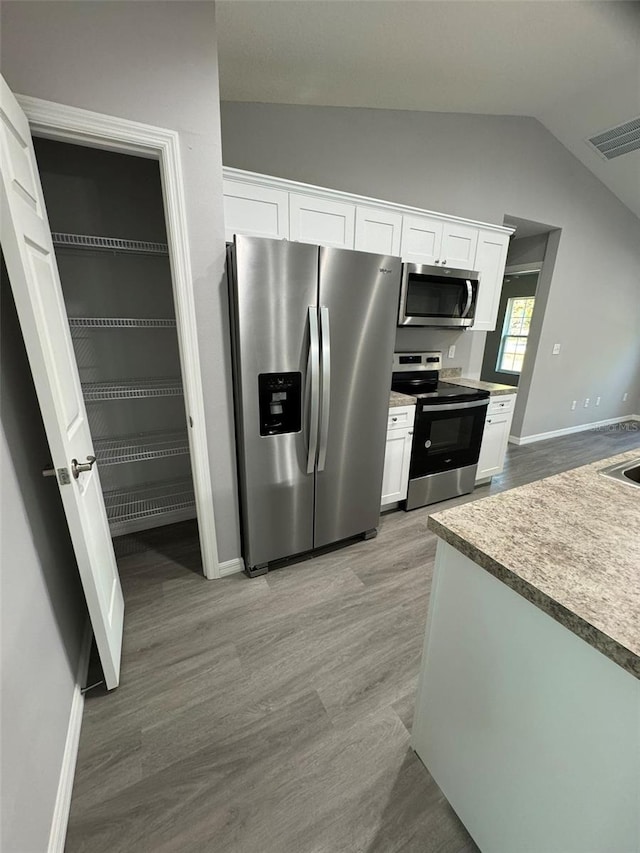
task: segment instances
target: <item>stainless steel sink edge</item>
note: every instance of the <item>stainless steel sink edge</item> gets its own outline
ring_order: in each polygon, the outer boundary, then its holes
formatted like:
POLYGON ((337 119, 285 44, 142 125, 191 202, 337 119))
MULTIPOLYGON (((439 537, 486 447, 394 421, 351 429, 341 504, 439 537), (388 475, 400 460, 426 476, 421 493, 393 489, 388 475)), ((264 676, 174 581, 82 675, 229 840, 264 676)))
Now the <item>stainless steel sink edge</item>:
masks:
POLYGON ((640 458, 634 460, 628 461, 611 466, 600 471, 600 473, 618 481, 640 489, 640 458))

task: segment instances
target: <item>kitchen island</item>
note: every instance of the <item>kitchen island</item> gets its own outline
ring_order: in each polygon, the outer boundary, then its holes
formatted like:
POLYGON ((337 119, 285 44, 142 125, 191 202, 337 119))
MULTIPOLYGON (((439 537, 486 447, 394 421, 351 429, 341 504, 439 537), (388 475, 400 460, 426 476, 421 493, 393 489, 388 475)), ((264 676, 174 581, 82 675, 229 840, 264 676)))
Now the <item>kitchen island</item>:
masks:
POLYGON ((638 853, 640 849, 640 488, 603 476, 602 469, 639 457, 637 450, 430 516, 428 525, 439 537, 411 743, 484 853, 638 853))

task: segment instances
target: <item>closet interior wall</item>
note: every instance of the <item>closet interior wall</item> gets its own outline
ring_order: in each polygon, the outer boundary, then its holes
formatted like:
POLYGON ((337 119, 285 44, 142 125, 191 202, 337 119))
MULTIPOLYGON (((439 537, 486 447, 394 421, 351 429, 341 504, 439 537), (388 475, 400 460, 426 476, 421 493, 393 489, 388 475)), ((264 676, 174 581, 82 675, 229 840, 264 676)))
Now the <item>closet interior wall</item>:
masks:
POLYGON ((44 139, 34 140, 70 328, 113 537, 196 517, 170 268, 159 165, 153 160, 44 139))

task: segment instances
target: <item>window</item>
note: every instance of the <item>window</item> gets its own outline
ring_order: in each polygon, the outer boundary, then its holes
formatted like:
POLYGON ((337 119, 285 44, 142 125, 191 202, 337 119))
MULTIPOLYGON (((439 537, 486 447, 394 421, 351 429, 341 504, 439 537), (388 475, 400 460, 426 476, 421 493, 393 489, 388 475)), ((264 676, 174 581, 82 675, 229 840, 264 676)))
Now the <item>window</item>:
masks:
POLYGON ((496 368, 497 372, 520 373, 522 369, 527 342, 534 305, 535 297, 513 297, 508 299, 507 306, 496 368))

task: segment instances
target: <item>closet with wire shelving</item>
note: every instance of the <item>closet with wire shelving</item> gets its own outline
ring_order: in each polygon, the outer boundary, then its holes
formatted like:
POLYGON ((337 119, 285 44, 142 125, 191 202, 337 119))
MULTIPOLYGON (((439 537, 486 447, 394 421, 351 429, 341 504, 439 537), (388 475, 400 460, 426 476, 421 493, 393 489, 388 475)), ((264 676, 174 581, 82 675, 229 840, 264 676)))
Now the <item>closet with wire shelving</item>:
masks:
POLYGON ((196 517, 176 322, 159 165, 154 160, 39 138, 34 142, 78 369, 112 536, 118 537, 196 517))

